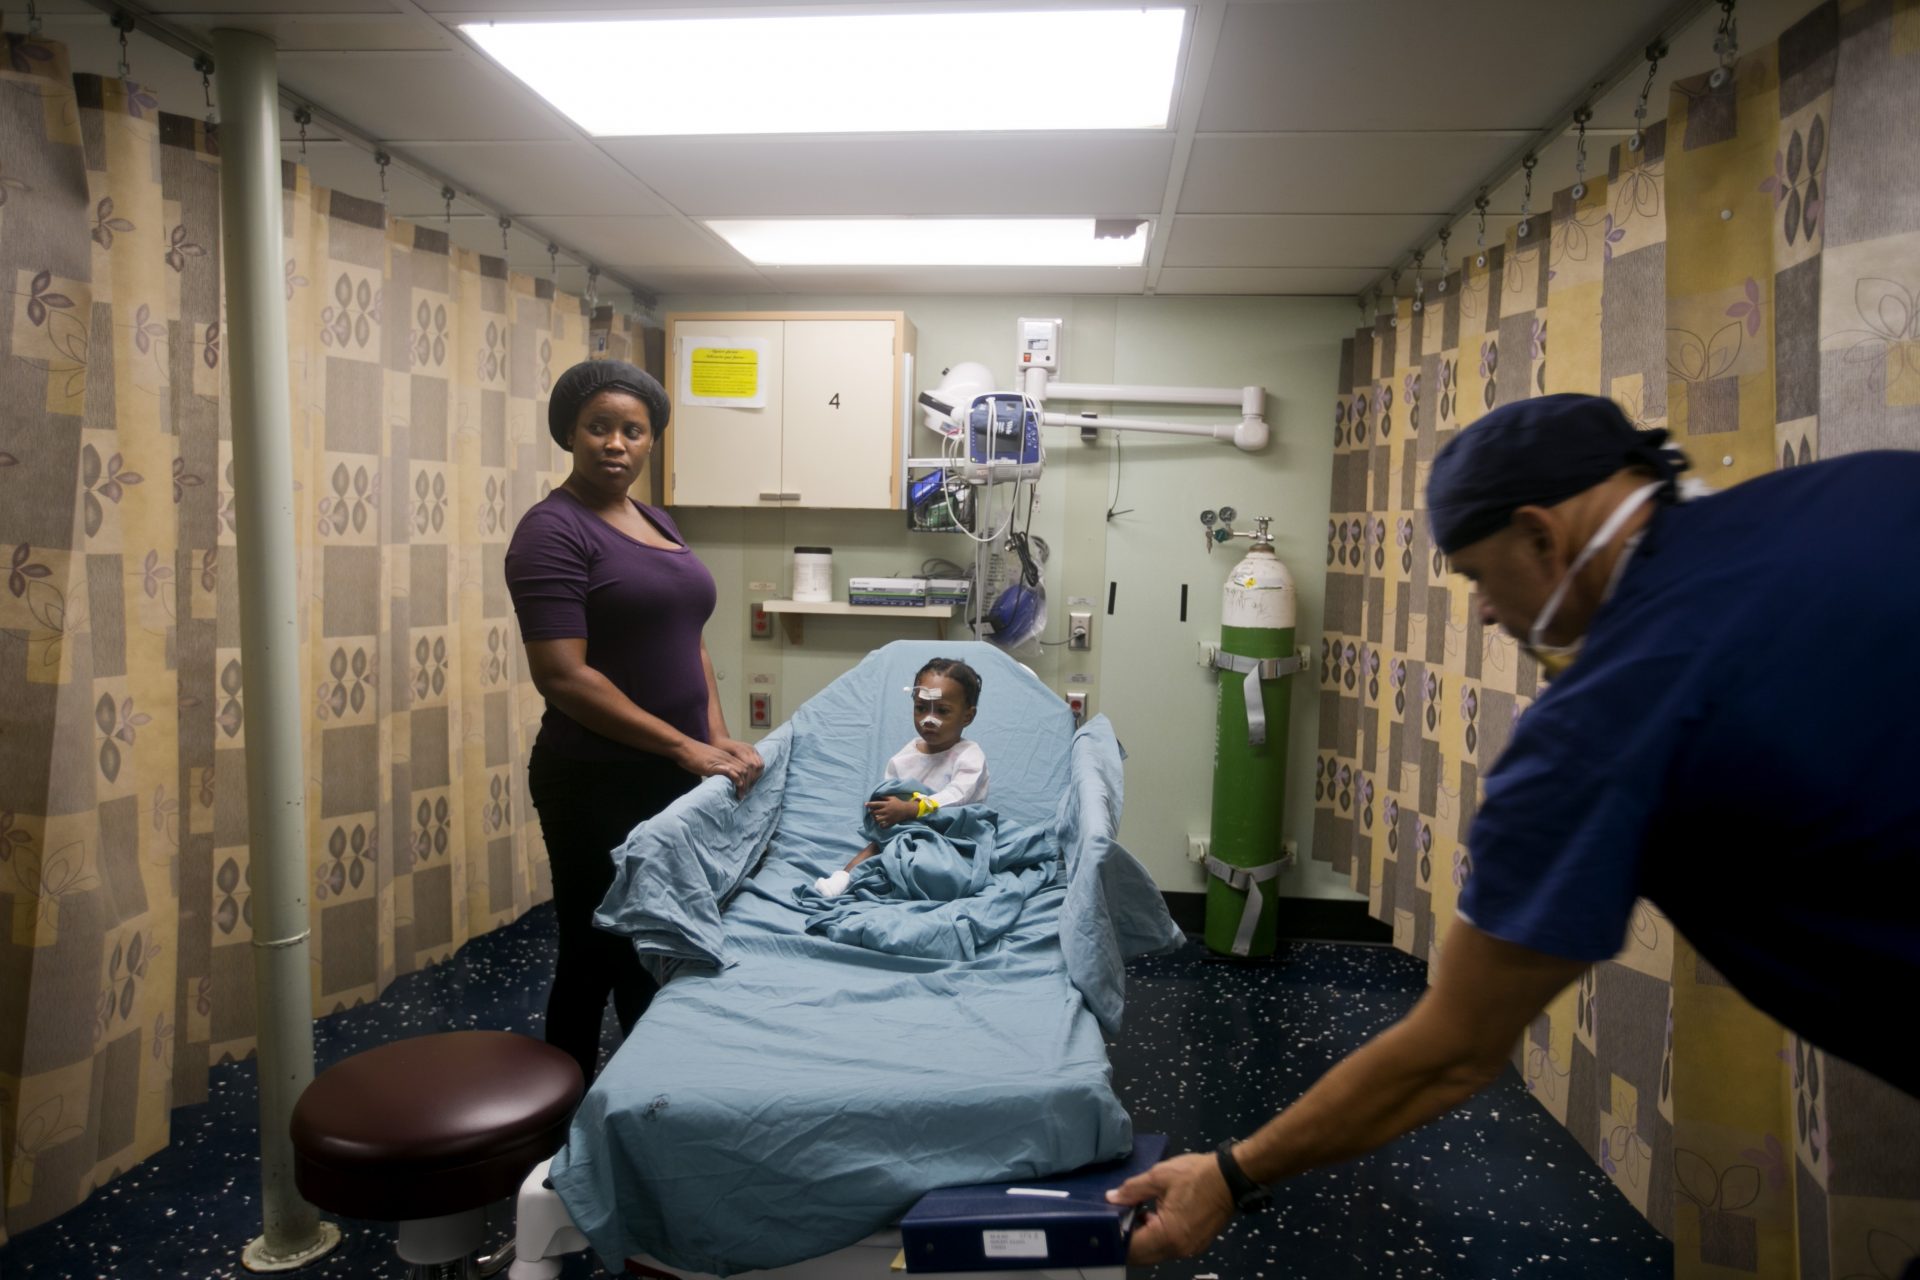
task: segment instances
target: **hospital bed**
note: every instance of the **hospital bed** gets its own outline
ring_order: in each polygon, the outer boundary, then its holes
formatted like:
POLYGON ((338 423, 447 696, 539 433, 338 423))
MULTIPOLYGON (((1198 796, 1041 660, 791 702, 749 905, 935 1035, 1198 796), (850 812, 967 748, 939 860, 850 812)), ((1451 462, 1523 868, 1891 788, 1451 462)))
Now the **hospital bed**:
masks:
MULTIPOLYGON (((1122 801, 1121 748, 1103 717, 1076 731, 1063 701, 1026 668, 985 644, 897 642, 871 654, 760 743, 766 772, 743 800, 712 778, 628 837, 597 923, 627 936, 665 987, 582 1101, 562 1150, 528 1176, 519 1195, 514 1280, 556 1277, 559 1255, 589 1247, 635 1274, 688 1280, 748 1272, 774 1280, 887 1279, 901 1250, 897 1219, 933 1188, 1055 1175, 1130 1152, 1132 1124, 1112 1090, 1103 1034, 1120 1030, 1126 959, 1178 947, 1182 940, 1148 874, 1114 839, 1122 801), (983 745, 1002 833, 1039 834, 1047 864, 993 876, 995 891, 1021 895, 1017 914, 967 901, 858 903, 860 946, 807 930, 824 905, 805 888, 857 852, 859 809, 910 728, 906 689, 930 657, 961 657, 984 677, 979 714, 967 735, 983 745)), ((986 1272, 1003 1280, 1118 1279, 1121 1270, 1050 1269, 1037 1261, 1030 1270, 986 1272)))

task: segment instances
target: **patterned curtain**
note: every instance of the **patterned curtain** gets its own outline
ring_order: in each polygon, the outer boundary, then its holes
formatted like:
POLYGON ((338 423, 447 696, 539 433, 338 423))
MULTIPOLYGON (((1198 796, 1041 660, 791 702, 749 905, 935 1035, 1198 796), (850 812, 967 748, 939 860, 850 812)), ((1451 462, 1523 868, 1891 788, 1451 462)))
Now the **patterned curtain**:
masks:
MULTIPOLYGON (((1750 53, 1720 89, 1703 74, 1673 84, 1668 122, 1613 150, 1604 176, 1555 195, 1550 212, 1465 258, 1417 314, 1406 300, 1343 346, 1321 676, 1315 855, 1347 871, 1406 951, 1436 957, 1472 862, 1467 840, 1481 781, 1539 688, 1537 669, 1504 634, 1481 627, 1473 594, 1429 542, 1424 487, 1435 450, 1492 406, 1551 391, 1605 392, 1640 426, 1672 428, 1702 477, 1717 487, 1847 450, 1920 446, 1920 9, 1890 1, 1822 5, 1770 46, 1750 53)), ((1675 1246, 1676 1274, 1889 1278, 1920 1252, 1920 1164, 1911 1156, 1920 1103, 1789 1035, 1742 1000, 1652 906, 1642 903, 1621 956, 1592 969, 1533 1025, 1515 1055, 1526 1085, 1675 1246)))
MULTIPOLYGON (((9 34, 0 92, 0 546, 7 563, 0 622, 0 1237, 49 1219, 167 1143, 169 1108, 204 1098, 208 1066, 252 1051, 253 998, 242 696, 220 282, 217 142, 198 121, 164 114, 139 85, 70 73, 60 44, 9 34)), ((518 779, 542 706, 526 675, 502 573, 505 544, 517 517, 565 472, 543 424, 552 376, 587 352, 581 303, 357 198, 312 188, 303 169, 285 168, 286 287, 290 310, 296 498, 304 648, 314 1012, 374 1000, 397 975, 420 968, 547 897, 546 862, 518 779)))

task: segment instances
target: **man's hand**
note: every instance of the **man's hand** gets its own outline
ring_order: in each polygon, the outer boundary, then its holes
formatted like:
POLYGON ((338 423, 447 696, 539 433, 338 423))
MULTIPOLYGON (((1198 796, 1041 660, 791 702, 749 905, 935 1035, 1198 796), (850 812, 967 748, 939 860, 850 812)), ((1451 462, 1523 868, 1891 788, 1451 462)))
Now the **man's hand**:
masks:
POLYGON ((867 802, 866 809, 878 827, 885 830, 919 816, 919 804, 909 797, 887 797, 867 802))
POLYGON ((1119 1205, 1138 1205, 1154 1201, 1132 1233, 1128 1263, 1140 1266, 1179 1257, 1191 1257, 1203 1252, 1226 1226, 1233 1214, 1233 1202, 1214 1155, 1187 1154, 1161 1163, 1107 1194, 1109 1202, 1119 1205))

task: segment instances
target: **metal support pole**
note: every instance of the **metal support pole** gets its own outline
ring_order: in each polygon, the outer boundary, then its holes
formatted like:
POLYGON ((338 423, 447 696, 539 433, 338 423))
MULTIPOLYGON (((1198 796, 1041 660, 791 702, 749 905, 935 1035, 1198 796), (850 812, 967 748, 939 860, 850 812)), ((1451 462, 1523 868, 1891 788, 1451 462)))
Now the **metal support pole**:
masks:
POLYGON ((246 1246, 242 1261, 250 1271, 290 1271, 333 1249, 340 1232, 300 1197, 294 1184, 290 1120, 295 1103, 313 1075, 304 768, 302 742, 288 339, 282 252, 283 235, 276 54, 273 42, 252 32, 214 31, 221 127, 222 238, 231 395, 236 533, 239 572, 249 834, 252 861, 263 1233, 246 1246))

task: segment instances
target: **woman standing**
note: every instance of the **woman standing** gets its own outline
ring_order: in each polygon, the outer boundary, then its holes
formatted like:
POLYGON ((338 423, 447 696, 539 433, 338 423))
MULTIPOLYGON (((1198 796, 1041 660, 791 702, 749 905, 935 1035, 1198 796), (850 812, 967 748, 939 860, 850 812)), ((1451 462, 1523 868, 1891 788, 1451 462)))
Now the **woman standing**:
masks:
POLYGON ((636 824, 657 814, 704 776, 725 776, 742 795, 760 775, 761 759, 752 746, 729 738, 702 629, 716 602, 715 582, 665 513, 627 496, 669 422, 670 401, 655 378, 625 361, 585 361, 558 379, 549 404, 549 433, 573 458, 567 479, 521 518, 506 554, 506 577, 518 616, 532 680, 548 705, 529 762, 529 787, 548 850, 560 939, 546 1022, 546 1040, 573 1056, 592 1080, 609 991, 624 1033, 630 1031, 657 989, 625 938, 597 930, 591 919, 613 879, 612 853, 636 824))

